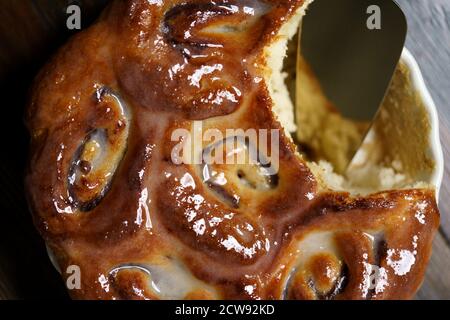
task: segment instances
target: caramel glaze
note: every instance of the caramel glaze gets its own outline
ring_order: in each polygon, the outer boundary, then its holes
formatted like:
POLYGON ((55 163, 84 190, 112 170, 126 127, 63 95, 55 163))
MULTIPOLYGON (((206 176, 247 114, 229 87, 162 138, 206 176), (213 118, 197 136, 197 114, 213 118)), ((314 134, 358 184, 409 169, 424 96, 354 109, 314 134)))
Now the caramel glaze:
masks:
POLYGON ((178 272, 189 278, 193 288, 178 290, 179 298, 274 299, 392 299, 411 298, 420 285, 431 253, 431 242, 440 222, 433 190, 394 191, 355 199, 344 193, 319 192, 316 180, 287 137, 281 134, 280 167, 276 184, 271 190, 259 190, 237 183, 226 185, 222 192, 239 196, 239 205, 230 205, 204 182, 196 165, 175 165, 171 160, 171 133, 178 128, 190 129, 194 120, 201 120, 205 129, 262 128, 281 129, 271 110, 271 101, 263 76, 265 63, 263 49, 271 43, 283 23, 303 4, 302 0, 244 0, 226 1, 129 0, 113 2, 94 26, 77 35, 58 52, 37 78, 27 114, 27 124, 32 136, 32 146, 26 185, 35 223, 56 257, 63 272, 70 264, 81 267, 81 289, 69 291, 73 298, 94 299, 111 299, 174 298, 174 293, 159 294, 149 283, 164 286, 164 271, 168 265, 182 265, 178 272), (99 127, 107 133, 97 163, 88 163, 89 151, 83 144, 99 127), (367 264, 380 266, 382 280, 376 288, 367 286, 367 264), (124 111, 114 99, 103 99, 105 88, 121 101, 124 111), (304 247, 311 247, 312 255, 303 260, 298 257, 304 247), (81 206, 74 193, 90 201, 88 206, 81 206), (319 239, 331 244, 332 249, 324 251, 319 239), (148 266, 149 273, 137 266, 148 266))

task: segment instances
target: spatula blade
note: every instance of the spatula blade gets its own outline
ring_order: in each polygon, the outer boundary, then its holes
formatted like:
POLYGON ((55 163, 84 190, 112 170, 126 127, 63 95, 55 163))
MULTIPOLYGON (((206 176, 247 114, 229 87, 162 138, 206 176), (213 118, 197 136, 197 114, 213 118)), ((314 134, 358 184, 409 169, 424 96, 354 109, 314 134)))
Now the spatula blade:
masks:
POLYGON ((301 46, 302 55, 311 67, 318 79, 326 95, 346 118, 361 121, 372 121, 376 114, 382 102, 400 58, 405 42, 407 30, 407 23, 405 15, 397 4, 391 0, 316 0, 310 7, 302 25, 301 46))

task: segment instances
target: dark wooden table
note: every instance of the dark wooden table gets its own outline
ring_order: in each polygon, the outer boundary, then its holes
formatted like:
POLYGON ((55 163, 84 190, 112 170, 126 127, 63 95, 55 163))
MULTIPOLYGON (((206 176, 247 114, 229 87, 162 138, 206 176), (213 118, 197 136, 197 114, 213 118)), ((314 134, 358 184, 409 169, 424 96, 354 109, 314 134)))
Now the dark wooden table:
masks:
MULTIPOLYGON (((68 4, 75 2, 83 4, 83 26, 89 24, 108 0, 1 0, 0 5, 0 85, 2 96, 2 120, 0 129, 3 145, 0 163, 0 298, 67 298, 67 294, 56 272, 49 263, 42 241, 35 231, 28 211, 23 193, 23 172, 27 155, 26 148, 29 139, 22 123, 23 106, 26 102, 26 93, 33 77, 52 52, 65 41, 70 34, 65 27, 64 10, 68 4)), ((446 159, 446 174, 442 189, 440 206, 442 217, 442 227, 434 245, 434 251, 423 287, 417 295, 417 299, 450 299, 450 186, 449 182, 450 166, 450 0, 397 0, 408 15, 409 31, 407 46, 416 58, 423 72, 427 84, 439 110, 441 122, 441 137, 446 159)))

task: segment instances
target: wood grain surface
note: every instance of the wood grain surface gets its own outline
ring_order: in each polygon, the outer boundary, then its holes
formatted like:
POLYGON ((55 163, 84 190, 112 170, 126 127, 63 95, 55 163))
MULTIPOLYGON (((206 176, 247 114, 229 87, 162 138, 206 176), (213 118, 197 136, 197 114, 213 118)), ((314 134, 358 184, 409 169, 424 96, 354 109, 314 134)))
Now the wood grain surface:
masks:
MULTIPOLYGON (((66 299, 67 295, 62 282, 48 260, 43 242, 33 227, 23 191, 23 175, 27 154, 28 136, 22 122, 23 108, 26 103, 27 91, 35 74, 52 53, 72 34, 65 27, 65 8, 73 2, 82 5, 83 21, 84 28, 98 15, 98 12, 109 0, 1 0, 0 5, 0 85, 2 92, 2 124, 0 128, 0 135, 3 139, 4 156, 0 160, 0 298, 47 298, 66 299)), ((416 58, 423 72, 425 79, 438 108, 441 122, 441 137, 446 159, 446 174, 442 188, 440 206, 442 218, 442 226, 439 235, 435 241, 433 254, 423 286, 416 299, 450 299, 450 184, 450 78, 450 0, 397 0, 408 16, 409 28, 407 46, 416 58)))

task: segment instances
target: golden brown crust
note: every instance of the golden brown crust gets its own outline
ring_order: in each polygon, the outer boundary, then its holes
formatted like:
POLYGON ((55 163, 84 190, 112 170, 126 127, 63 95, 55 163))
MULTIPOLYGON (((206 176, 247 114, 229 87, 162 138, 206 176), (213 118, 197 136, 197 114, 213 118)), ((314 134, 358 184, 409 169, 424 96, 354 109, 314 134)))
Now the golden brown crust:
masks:
MULTIPOLYGON (((96 299, 216 298, 275 299, 285 298, 392 299, 412 297, 422 281, 431 250, 431 241, 440 221, 433 191, 417 190, 385 193, 359 199, 336 193, 318 194, 316 181, 306 164, 297 156, 290 140, 282 132, 280 140, 280 167, 276 182, 266 191, 236 181, 218 190, 203 182, 197 165, 175 165, 170 158, 175 143, 170 138, 172 131, 181 128, 190 129, 194 120, 202 120, 203 129, 282 129, 271 111, 271 101, 262 76, 264 64, 263 49, 272 41, 283 22, 303 4, 302 0, 270 1, 234 0, 212 5, 210 1, 129 1, 115 1, 95 25, 73 38, 42 71, 36 82, 28 112, 27 124, 33 139, 29 169, 26 181, 30 204, 38 228, 57 258, 62 270, 73 264, 81 267, 81 289, 70 291, 73 298, 96 299), (368 264, 382 269, 380 287, 369 289, 366 285, 368 264), (87 146, 93 134, 104 143, 89 154, 87 146), (330 250, 317 249, 315 235, 326 242, 330 250), (178 287, 175 291, 169 289, 174 276, 178 287), (158 294, 152 287, 152 282, 164 289, 158 294), (312 247, 312 255, 304 256, 307 247, 312 247)), ((235 168, 221 168, 232 182, 235 168)))

